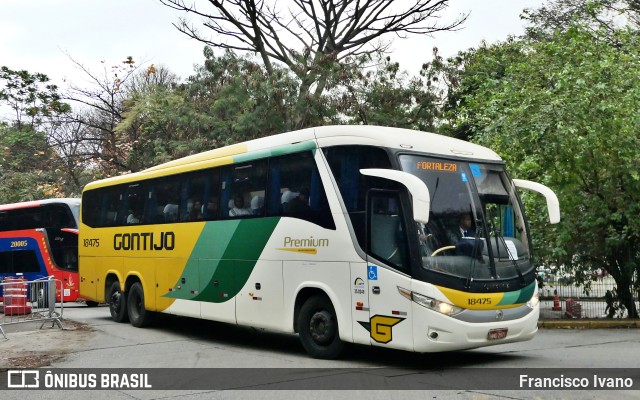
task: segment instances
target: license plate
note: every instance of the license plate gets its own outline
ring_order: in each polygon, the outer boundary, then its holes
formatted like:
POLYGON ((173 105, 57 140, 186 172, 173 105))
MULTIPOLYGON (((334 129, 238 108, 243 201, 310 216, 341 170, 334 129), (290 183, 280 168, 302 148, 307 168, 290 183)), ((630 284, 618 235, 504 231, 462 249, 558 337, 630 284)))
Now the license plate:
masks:
POLYGON ((489 340, 493 340, 502 339, 506 337, 507 336, 508 328, 500 328, 496 329, 492 329, 488 332, 487 339, 489 340))

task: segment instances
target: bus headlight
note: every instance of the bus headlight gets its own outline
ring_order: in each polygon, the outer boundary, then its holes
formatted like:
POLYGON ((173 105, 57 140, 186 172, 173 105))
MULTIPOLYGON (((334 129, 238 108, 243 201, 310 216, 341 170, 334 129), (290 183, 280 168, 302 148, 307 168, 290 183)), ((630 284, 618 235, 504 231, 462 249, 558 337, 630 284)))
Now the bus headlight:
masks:
POLYGON ((534 309, 539 303, 539 295, 538 291, 535 291, 533 296, 532 297, 526 304, 529 308, 534 309))
POLYGON ((446 315, 451 316, 458 314, 464 310, 463 308, 453 305, 449 303, 438 300, 413 292, 412 291, 411 296, 413 301, 422 306, 446 315))

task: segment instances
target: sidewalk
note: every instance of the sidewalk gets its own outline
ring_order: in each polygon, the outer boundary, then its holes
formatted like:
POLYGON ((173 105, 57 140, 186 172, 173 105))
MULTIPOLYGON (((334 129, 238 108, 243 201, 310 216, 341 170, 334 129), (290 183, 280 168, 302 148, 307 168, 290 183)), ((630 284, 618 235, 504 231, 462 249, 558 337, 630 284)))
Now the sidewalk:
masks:
POLYGON ((554 319, 552 320, 539 320, 538 325, 539 328, 547 328, 551 329, 555 328, 576 329, 610 329, 608 328, 619 329, 640 328, 640 320, 636 319, 576 319, 554 319))

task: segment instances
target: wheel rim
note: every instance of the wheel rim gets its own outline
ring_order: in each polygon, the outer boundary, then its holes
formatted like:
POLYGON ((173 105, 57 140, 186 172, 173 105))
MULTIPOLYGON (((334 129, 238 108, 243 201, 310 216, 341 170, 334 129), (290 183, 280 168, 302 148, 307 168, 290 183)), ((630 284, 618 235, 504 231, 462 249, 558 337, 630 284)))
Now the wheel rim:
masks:
POLYGON ((120 301, 122 294, 118 291, 114 291, 114 292, 111 297, 110 307, 114 312, 118 313, 121 307, 121 301, 120 301))
POLYGON ((330 343, 334 339, 336 331, 336 325, 334 320, 329 312, 324 310, 315 313, 311 318, 309 323, 311 339, 318 344, 324 345, 330 343))

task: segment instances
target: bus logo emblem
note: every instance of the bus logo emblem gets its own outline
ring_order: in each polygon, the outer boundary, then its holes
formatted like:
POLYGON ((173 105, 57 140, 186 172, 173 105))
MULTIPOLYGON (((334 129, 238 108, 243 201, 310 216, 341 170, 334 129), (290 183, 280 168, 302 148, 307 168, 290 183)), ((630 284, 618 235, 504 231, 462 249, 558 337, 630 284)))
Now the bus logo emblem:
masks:
POLYGON ((385 344, 392 341, 392 328, 396 325, 404 320, 404 318, 399 318, 390 316, 376 315, 371 317, 369 322, 358 321, 358 323, 370 332, 370 337, 377 342, 385 344))

